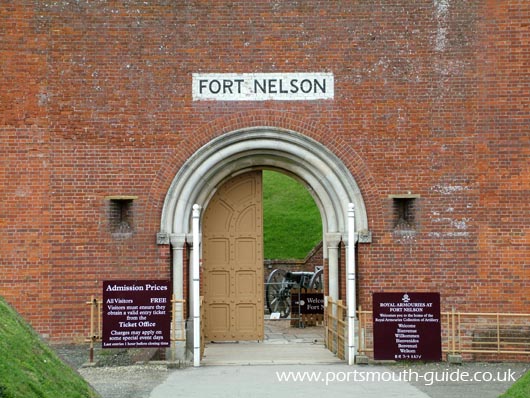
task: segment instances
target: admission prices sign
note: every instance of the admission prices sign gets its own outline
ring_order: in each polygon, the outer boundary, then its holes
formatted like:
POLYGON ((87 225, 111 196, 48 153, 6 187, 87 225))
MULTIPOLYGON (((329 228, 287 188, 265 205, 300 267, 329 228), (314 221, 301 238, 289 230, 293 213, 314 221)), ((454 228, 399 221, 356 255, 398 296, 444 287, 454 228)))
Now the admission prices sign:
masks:
POLYGON ((139 348, 170 347, 171 306, 171 285, 169 280, 116 280, 103 282, 103 321, 102 348, 139 348))
POLYGON ((433 360, 438 361, 442 359, 441 342, 440 299, 439 293, 373 293, 373 325, 374 347, 374 359, 381 360, 433 360))

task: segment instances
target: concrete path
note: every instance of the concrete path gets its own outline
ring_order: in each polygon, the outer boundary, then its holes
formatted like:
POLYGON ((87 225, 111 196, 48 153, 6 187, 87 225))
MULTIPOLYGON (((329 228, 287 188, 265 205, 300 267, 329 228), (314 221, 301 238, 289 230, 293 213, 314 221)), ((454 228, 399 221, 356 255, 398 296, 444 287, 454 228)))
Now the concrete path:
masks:
MULTIPOLYGON (((334 398, 347 397, 380 398, 384 397, 443 398, 449 396, 457 398, 496 398, 510 386, 528 368, 528 364, 492 364, 470 363, 459 366, 452 366, 444 362, 424 364, 418 363, 404 363, 385 366, 348 366, 344 361, 340 361, 313 336, 297 336, 298 342, 287 344, 284 338, 269 339, 264 342, 216 343, 207 345, 201 367, 177 370, 151 392, 150 398, 197 397, 235 397, 256 398, 265 397, 286 398, 328 396, 334 398), (465 373, 489 376, 485 380, 500 379, 492 382, 476 381, 457 381, 454 376, 465 373), (511 374, 515 379, 507 379, 506 374, 511 374)), ((298 331, 298 333, 308 333, 311 331, 298 331)))
POLYGON ((383 367, 372 367, 348 366, 323 346, 323 327, 303 328, 292 328, 286 320, 278 322, 266 322, 265 329, 266 338, 264 342, 210 343, 206 345, 201 367, 183 369, 170 374, 166 380, 152 391, 150 397, 155 398, 195 397, 230 398, 242 397, 247 398, 272 397, 305 398, 318 396, 345 397, 400 397, 422 398, 429 397, 415 387, 405 382, 379 382, 392 377, 393 372, 383 367), (369 377, 371 381, 359 381, 369 377))
POLYGON ((211 343, 206 345, 204 357, 200 364, 207 366, 216 365, 245 365, 290 364, 320 364, 345 363, 328 350, 321 344, 303 343, 285 345, 266 342, 262 343, 252 342, 228 343, 211 343))
POLYGON ((161 384, 151 392, 150 398, 174 398, 178 397, 197 398, 211 397, 216 398, 268 398, 272 397, 279 398, 338 397, 389 398, 428 398, 428 396, 412 385, 405 382, 381 381, 390 378, 393 372, 384 367, 377 366, 363 367, 336 363, 324 365, 272 365, 250 366, 205 366, 197 368, 189 368, 174 372, 161 384), (305 377, 304 381, 294 381, 293 377, 305 377), (365 381, 369 378, 375 381, 365 381), (313 380, 309 381, 309 375, 313 380))

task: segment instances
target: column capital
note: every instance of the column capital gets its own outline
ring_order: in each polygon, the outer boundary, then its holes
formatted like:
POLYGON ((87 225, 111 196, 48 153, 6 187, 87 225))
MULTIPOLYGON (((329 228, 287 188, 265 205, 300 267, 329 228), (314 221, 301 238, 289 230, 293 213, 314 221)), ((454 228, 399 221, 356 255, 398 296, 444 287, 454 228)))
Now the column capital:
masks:
POLYGON ((170 241, 172 246, 174 250, 177 249, 177 250, 183 248, 186 241, 186 234, 170 234, 170 241))
POLYGON ((341 240, 342 236, 340 233, 336 232, 325 233, 326 244, 327 242, 328 249, 337 249, 341 240))
MULTIPOLYGON (((344 243, 347 248, 349 244, 349 239, 348 234, 344 234, 343 236, 342 234, 342 240, 344 243)), ((359 243, 359 235, 356 231, 354 234, 354 243, 359 243)))

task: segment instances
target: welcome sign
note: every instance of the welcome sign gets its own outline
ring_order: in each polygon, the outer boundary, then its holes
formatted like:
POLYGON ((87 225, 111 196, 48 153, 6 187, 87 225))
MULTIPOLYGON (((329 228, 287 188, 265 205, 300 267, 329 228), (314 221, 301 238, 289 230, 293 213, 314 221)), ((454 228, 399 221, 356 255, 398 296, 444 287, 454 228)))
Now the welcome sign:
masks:
POLYGON ((192 78, 192 93, 194 101, 235 101, 298 100, 322 100, 334 98, 334 77, 332 73, 213 73, 193 73, 192 78))
POLYGON ((393 293, 373 293, 373 325, 374 347, 374 359, 383 360, 429 360, 440 361, 442 356, 441 343, 440 293, 423 293, 391 292, 393 293))

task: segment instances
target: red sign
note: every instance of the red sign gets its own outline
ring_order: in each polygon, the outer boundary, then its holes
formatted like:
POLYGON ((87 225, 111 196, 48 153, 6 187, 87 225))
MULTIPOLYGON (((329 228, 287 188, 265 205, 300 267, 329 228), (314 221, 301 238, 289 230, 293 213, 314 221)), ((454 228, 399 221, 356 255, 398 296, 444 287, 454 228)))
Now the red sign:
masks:
POLYGON ((103 323, 102 348, 142 348, 165 347, 170 346, 171 307, 171 285, 169 280, 118 280, 116 281, 103 281, 103 323))
POLYGON ((442 357, 441 344, 440 299, 439 293, 373 293, 373 325, 374 347, 374 359, 381 360, 431 360, 440 361, 442 357))

